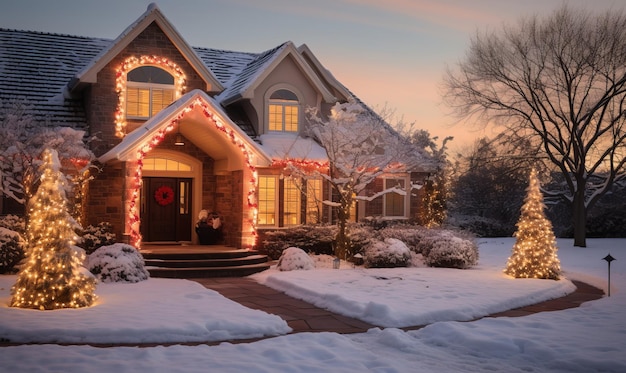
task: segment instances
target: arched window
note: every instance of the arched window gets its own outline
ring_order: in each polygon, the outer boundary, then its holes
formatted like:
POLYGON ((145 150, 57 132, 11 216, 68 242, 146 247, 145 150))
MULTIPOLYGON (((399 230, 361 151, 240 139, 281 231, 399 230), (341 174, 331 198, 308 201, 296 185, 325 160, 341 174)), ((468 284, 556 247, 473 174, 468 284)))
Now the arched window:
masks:
POLYGON ((268 130, 272 131, 298 132, 299 114, 299 102, 297 96, 291 91, 284 89, 279 89, 272 93, 269 100, 268 112, 269 114, 268 130))
POLYGON ((173 76, 165 70, 152 66, 141 66, 128 72, 127 77, 126 108, 127 118, 146 119, 151 117, 173 102, 176 94, 173 76))

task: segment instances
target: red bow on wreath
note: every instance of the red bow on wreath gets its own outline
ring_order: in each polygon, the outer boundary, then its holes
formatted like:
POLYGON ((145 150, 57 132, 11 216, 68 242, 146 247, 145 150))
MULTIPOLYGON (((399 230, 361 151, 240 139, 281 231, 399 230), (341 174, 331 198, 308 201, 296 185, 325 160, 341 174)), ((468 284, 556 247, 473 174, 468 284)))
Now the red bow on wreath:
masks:
POLYGON ((174 202, 174 192, 172 188, 168 186, 160 186, 155 192, 155 193, 154 197, 157 203, 162 206, 166 206, 174 202))

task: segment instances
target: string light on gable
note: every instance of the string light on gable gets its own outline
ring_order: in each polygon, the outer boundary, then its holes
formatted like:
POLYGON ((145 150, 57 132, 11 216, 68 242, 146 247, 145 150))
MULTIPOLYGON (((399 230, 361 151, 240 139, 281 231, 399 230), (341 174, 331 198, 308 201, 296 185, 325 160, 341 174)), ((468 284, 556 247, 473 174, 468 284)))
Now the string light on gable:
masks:
POLYGON ((147 65, 151 65, 159 67, 167 71, 174 76, 175 82, 175 98, 181 97, 186 88, 186 77, 182 70, 178 65, 164 57, 152 56, 142 56, 140 57, 128 57, 116 70, 116 92, 118 95, 118 104, 115 115, 115 132, 117 137, 124 137, 126 128, 126 115, 125 110, 126 104, 125 99, 125 95, 127 84, 127 73, 140 66, 147 65))
POLYGON ((258 212, 258 207, 255 196, 258 177, 257 171, 253 161, 253 156, 246 143, 234 130, 224 125, 220 118, 213 113, 208 105, 202 100, 198 98, 182 110, 176 117, 171 120, 169 124, 160 130, 151 138, 138 148, 136 155, 135 170, 133 177, 133 185, 129 201, 127 213, 127 224, 130 228, 130 234, 131 244, 137 248, 141 248, 141 235, 139 230, 140 218, 138 211, 138 204, 142 180, 142 175, 143 161, 147 154, 155 147, 161 143, 168 133, 178 127, 178 123, 184 118, 187 113, 191 112, 194 108, 199 107, 206 118, 210 119, 213 124, 223 135, 228 137, 233 144, 236 145, 243 155, 247 168, 251 174, 248 185, 247 202, 249 213, 249 217, 250 233, 253 238, 249 245, 254 247, 257 238, 256 229, 256 224, 258 212))

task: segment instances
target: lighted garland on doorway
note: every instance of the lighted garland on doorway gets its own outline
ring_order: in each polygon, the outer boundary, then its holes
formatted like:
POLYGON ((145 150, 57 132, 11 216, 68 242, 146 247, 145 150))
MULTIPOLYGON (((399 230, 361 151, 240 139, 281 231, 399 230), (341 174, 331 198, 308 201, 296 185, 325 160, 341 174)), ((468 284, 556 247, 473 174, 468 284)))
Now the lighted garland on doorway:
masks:
POLYGON ((175 79, 175 85, 176 99, 180 98, 186 87, 186 77, 182 70, 178 65, 164 57, 152 56, 145 56, 135 57, 133 56, 126 59, 116 70, 116 92, 118 95, 118 103, 115 115, 115 132, 116 136, 121 138, 125 136, 126 124, 125 101, 125 95, 127 84, 127 73, 136 68, 143 65, 150 65, 157 66, 167 71, 173 75, 175 79))
POLYGON ((176 117, 171 120, 169 124, 160 130, 137 150, 134 177, 132 190, 128 207, 128 225, 130 228, 130 244, 140 249, 142 237, 139 229, 140 221, 140 217, 138 211, 138 204, 142 181, 142 175, 143 161, 146 156, 152 149, 161 143, 168 133, 178 126, 178 122, 183 119, 185 115, 191 111, 197 106, 201 108, 204 115, 213 122, 216 128, 229 138, 231 142, 239 148, 243 155, 246 163, 246 167, 250 170, 252 176, 249 180, 249 187, 247 195, 247 201, 250 211, 249 222, 251 226, 251 234, 253 238, 252 246, 256 245, 257 233, 256 228, 256 224, 258 213, 258 207, 255 196, 258 177, 257 171, 252 161, 252 155, 245 142, 233 129, 226 127, 218 117, 212 113, 210 107, 202 100, 198 98, 182 110, 176 117))

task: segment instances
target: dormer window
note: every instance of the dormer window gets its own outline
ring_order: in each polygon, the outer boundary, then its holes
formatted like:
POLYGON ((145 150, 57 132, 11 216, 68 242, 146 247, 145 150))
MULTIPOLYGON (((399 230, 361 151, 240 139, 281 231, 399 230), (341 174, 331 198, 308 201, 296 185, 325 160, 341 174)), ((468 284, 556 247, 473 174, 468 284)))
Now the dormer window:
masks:
POLYGON ((174 101, 176 93, 174 77, 166 71, 157 67, 151 66, 141 66, 128 72, 127 77, 126 106, 126 113, 128 118, 137 119, 147 119, 153 116, 174 101))
POLYGON ((299 116, 299 102, 297 96, 291 91, 284 89, 279 89, 272 93, 269 100, 268 113, 269 113, 268 128, 269 131, 298 132, 299 116))

